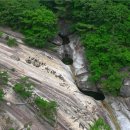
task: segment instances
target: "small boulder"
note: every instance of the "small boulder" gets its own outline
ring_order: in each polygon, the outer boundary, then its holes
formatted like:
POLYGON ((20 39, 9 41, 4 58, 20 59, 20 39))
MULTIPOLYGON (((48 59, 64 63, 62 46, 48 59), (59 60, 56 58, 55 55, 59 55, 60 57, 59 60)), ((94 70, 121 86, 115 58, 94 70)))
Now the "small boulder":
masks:
POLYGON ((33 65, 36 67, 40 67, 40 62, 36 61, 35 61, 33 65))
POLYGON ((57 44, 55 45, 61 46, 63 42, 61 37, 60 36, 56 36, 52 41, 52 43, 57 44))
POLYGON ((120 95, 124 97, 130 97, 130 79, 125 79, 123 85, 120 90, 120 95))
POLYGON ((31 64, 31 60, 27 59, 26 62, 30 64, 31 64))

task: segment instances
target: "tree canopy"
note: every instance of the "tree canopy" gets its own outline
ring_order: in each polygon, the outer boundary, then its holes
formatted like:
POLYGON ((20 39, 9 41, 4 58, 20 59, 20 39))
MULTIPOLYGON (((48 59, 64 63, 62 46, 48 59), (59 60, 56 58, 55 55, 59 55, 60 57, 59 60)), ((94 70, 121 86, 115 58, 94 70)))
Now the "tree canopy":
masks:
POLYGON ((11 27, 22 32, 25 36, 25 40, 27 44, 32 46, 41 48, 44 47, 48 40, 55 36, 55 35, 57 31, 57 19, 55 15, 52 11, 48 9, 44 6, 41 6, 38 0, 1 0, 0 3, 1 8, 0 9, 0 18, 1 16, 0 23, 2 25, 6 25, 11 27))

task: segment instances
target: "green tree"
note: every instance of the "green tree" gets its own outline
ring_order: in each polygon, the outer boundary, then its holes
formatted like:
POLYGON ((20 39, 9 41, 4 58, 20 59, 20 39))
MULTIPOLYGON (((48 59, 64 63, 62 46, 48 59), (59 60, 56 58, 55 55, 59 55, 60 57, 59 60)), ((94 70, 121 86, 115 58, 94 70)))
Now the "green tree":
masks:
POLYGON ((0 9, 0 18, 1 16, 0 23, 2 25, 4 25, 12 27, 14 29, 18 30, 24 34, 25 36, 25 40, 27 44, 33 46, 41 48, 46 46, 44 45, 47 44, 47 41, 52 38, 56 34, 57 30, 57 19, 54 13, 45 7, 41 6, 38 0, 1 0, 0 3, 1 8, 0 9))
POLYGON ((23 16, 21 19, 21 23, 23 35, 24 33, 26 37, 26 41, 29 45, 39 47, 44 47, 47 42, 48 39, 53 38, 57 31, 56 24, 57 24, 57 20, 55 16, 52 11, 47 10, 45 7, 41 7, 41 8, 34 10, 30 10, 24 11, 23 16))
POLYGON ((0 12, 0 18, 1 16, 0 23, 2 24, 10 26, 16 29, 20 28, 20 19, 23 14, 23 11, 26 10, 32 10, 40 7, 40 5, 38 1, 39 0, 0 0, 0 7, 1 5, 0 12))

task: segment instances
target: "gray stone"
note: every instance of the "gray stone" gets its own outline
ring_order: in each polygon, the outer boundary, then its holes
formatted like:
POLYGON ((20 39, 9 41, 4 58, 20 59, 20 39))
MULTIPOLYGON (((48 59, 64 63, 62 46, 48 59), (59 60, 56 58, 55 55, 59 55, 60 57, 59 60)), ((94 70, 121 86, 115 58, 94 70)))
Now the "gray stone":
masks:
POLYGON ((34 66, 39 67, 40 67, 40 62, 36 61, 34 62, 34 66))
POLYGON ((120 90, 120 95, 124 97, 130 97, 130 86, 124 85, 126 86, 122 86, 120 90))
POLYGON ((130 97, 130 79, 125 79, 123 85, 120 90, 120 95, 124 97, 130 97))
POLYGON ((57 45, 59 46, 62 45, 63 42, 61 37, 60 36, 56 36, 53 40, 52 42, 57 45))

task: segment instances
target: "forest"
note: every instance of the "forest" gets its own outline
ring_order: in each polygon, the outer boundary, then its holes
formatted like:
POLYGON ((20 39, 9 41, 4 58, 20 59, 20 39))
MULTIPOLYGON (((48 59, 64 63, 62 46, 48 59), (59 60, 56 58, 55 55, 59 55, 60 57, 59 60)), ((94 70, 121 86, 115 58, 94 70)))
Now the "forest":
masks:
POLYGON ((58 21, 62 19, 69 21, 71 25, 71 29, 70 31, 80 36, 81 42, 85 49, 85 55, 87 62, 88 60, 90 74, 89 79, 90 82, 95 85, 100 85, 102 89, 105 93, 110 93, 113 95, 118 95, 121 86, 125 77, 129 78, 130 64, 130 0, 123 1, 115 0, 55 0, 51 1, 39 0, 0 0, 0 26, 8 26, 15 30, 20 31, 25 37, 25 41, 27 45, 34 47, 41 48, 45 48, 49 42, 49 40, 56 36, 58 33, 58 21))

